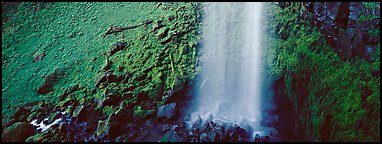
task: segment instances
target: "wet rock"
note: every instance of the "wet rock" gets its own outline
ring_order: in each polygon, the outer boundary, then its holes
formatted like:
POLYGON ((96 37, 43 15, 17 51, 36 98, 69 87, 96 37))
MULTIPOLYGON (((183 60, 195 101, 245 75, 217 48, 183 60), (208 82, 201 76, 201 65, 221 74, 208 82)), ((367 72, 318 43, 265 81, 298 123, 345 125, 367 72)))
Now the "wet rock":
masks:
POLYGON ((32 125, 30 125, 25 122, 17 122, 9 127, 5 128, 4 132, 2 134, 2 141, 5 142, 23 142, 29 137, 35 134, 36 133, 32 125))
POLYGON ((210 131, 207 135, 207 137, 209 141, 214 142, 216 138, 217 135, 215 131, 210 131))
POLYGON ((201 142, 208 142, 207 133, 203 132, 204 133, 200 134, 199 138, 201 142))
POLYGON ((167 131, 165 135, 164 135, 160 141, 161 142, 180 142, 184 141, 175 131, 171 130, 169 131, 167 131))
POLYGON ((176 103, 170 103, 172 104, 168 104, 160 106, 157 114, 157 118, 162 119, 165 121, 170 119, 174 116, 176 115, 176 103))
POLYGON ((198 117, 198 118, 193 125, 192 128, 198 129, 199 128, 202 126, 202 120, 199 114, 198 117))
POLYGON ((170 125, 166 123, 163 127, 162 130, 163 132, 167 132, 165 131, 170 130, 171 125, 170 125))

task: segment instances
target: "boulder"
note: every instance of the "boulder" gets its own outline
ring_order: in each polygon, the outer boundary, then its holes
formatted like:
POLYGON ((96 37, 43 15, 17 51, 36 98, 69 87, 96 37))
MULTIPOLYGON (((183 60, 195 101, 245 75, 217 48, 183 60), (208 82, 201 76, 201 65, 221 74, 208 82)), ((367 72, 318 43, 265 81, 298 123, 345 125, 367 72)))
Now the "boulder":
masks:
POLYGON ((176 115, 176 103, 170 103, 172 104, 168 104, 160 106, 157 114, 157 118, 165 120, 165 121, 170 119, 174 116, 176 115))
POLYGON ((23 142, 29 137, 35 134, 36 134, 36 132, 33 128, 33 126, 28 124, 29 123, 23 122, 19 122, 15 123, 9 127, 5 128, 3 133, 2 134, 2 141, 5 142, 23 142))
POLYGON ((37 92, 40 94, 45 94, 49 92, 53 91, 53 87, 58 81, 61 76, 64 76, 65 73, 64 73, 63 69, 56 69, 54 72, 46 76, 44 80, 44 84, 38 88, 37 92))

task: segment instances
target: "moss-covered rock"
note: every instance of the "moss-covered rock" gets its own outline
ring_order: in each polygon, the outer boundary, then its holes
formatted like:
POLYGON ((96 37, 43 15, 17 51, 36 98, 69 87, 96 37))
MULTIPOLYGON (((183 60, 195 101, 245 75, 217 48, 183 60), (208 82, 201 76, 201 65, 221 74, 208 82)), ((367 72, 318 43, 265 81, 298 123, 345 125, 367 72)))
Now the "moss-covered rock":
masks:
POLYGON ((30 122, 34 119, 36 118, 37 112, 33 112, 28 116, 27 121, 30 122))
POLYGON ((138 119, 138 118, 142 118, 144 116, 145 112, 141 107, 142 106, 135 106, 134 109, 133 114, 133 118, 138 119))
POLYGON ((37 134, 36 134, 27 138, 25 141, 26 142, 42 142, 44 138, 44 134, 46 133, 39 133, 37 134))
POLYGON ((114 106, 106 106, 102 108, 102 118, 106 118, 110 116, 111 114, 115 113, 116 109, 116 107, 114 106))
POLYGON ((84 107, 84 105, 81 105, 77 106, 73 112, 72 118, 73 117, 77 117, 84 107))
POLYGON ((109 131, 107 124, 108 124, 107 120, 100 120, 99 119, 97 128, 94 134, 96 137, 101 135, 102 133, 106 133, 104 134, 108 133, 108 129, 109 131))

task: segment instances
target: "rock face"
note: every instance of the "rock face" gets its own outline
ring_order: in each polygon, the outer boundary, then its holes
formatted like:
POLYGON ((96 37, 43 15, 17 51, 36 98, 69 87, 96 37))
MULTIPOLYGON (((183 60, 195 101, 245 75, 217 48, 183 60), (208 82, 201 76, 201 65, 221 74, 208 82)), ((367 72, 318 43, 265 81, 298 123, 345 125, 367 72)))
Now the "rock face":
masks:
POLYGON ((176 112, 176 103, 172 103, 170 104, 162 105, 161 108, 160 106, 157 114, 157 118, 165 120, 169 120, 170 119, 174 116, 175 116, 176 112))
POLYGON ((320 28, 321 33, 325 35, 326 39, 329 43, 334 49, 337 54, 343 59, 348 60, 354 57, 359 57, 368 61, 372 61, 371 54, 376 48, 380 38, 378 30, 378 35, 374 35, 368 34, 368 30, 376 31, 372 29, 378 29, 379 31, 380 25, 380 7, 373 9, 368 9, 364 7, 362 3, 358 2, 304 2, 304 5, 308 12, 303 14, 303 18, 309 20, 311 24, 316 26, 320 28), (362 19, 360 18, 369 15, 374 16, 374 18, 370 19, 362 19))
POLYGON ((24 122, 17 122, 11 126, 6 128, 2 134, 2 141, 5 142, 24 142, 28 137, 33 135, 36 133, 32 126, 24 122))

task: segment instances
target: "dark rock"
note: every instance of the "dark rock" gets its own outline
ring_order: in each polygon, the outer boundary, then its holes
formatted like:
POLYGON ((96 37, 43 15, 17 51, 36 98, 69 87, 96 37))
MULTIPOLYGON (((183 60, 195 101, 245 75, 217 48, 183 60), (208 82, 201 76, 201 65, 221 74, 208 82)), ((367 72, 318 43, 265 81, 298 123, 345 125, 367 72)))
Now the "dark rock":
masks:
POLYGON ((238 142, 242 142, 249 141, 250 137, 250 133, 245 130, 237 125, 235 125, 234 131, 232 135, 233 140, 232 141, 238 142))
POLYGON ((378 71, 373 71, 372 74, 374 77, 379 78, 380 72, 378 71))
POLYGON ((45 94, 53 90, 53 89, 54 84, 56 84, 61 76, 64 76, 64 71, 61 69, 56 69, 54 72, 45 77, 44 84, 38 89, 38 93, 41 94, 45 94))
POLYGON ((268 135, 264 137, 264 142, 270 142, 270 135, 269 137, 268 135))
POLYGON ((118 142, 128 142, 128 137, 125 135, 121 135, 123 136, 118 136, 115 141, 118 142))
POLYGON ((28 108, 24 106, 20 106, 19 108, 18 106, 14 115, 15 121, 19 121, 23 122, 21 121, 26 121, 27 118, 31 112, 30 111, 30 107, 28 110, 28 108))
POLYGON ((209 141, 214 142, 216 140, 217 136, 216 132, 214 131, 210 131, 207 135, 207 136, 209 140, 209 141))
POLYGON ((350 4, 349 2, 341 2, 341 6, 340 4, 336 18, 336 24, 341 28, 346 28, 348 24, 349 16, 350 12, 349 8, 350 4))
POLYGON ((218 137, 222 137, 225 132, 225 128, 223 126, 219 126, 219 125, 213 128, 213 129, 216 133, 218 137))
POLYGON ((255 141, 258 142, 262 139, 259 138, 261 138, 259 134, 256 134, 255 137, 255 141))
POLYGON ((349 16, 348 27, 349 28, 355 28, 357 25, 358 19, 362 11, 362 4, 358 2, 350 2, 349 10, 350 10, 349 16))
POLYGON ((145 122, 145 126, 150 129, 154 127, 154 124, 152 120, 148 120, 145 122))
POLYGON ((138 134, 139 130, 140 129, 135 126, 133 125, 135 124, 129 124, 127 131, 128 129, 128 136, 127 134, 128 138, 132 139, 130 138, 132 138, 136 137, 138 134))
POLYGON ((171 126, 169 124, 165 124, 163 127, 162 131, 165 132, 171 129, 170 128, 171 126))
POLYGON ((157 114, 157 118, 165 120, 165 121, 170 119, 174 116, 176 115, 176 103, 170 103, 172 104, 168 104, 160 106, 157 114))
POLYGON ((5 142, 23 142, 29 137, 35 134, 36 134, 35 130, 34 130, 32 125, 30 125, 25 122, 18 122, 6 128, 5 129, 2 134, 2 141, 5 142))
POLYGON ((124 77, 125 76, 120 75, 118 76, 111 74, 106 74, 106 78, 109 83, 118 83, 122 81, 124 77))
POLYGON ((199 114, 198 117, 198 118, 193 125, 192 128, 198 129, 199 128, 202 126, 202 120, 199 114))
POLYGON ((378 8, 371 10, 369 10, 362 5, 362 3, 356 2, 322 2, 305 2, 304 5, 309 13, 311 13, 310 15, 303 13, 304 19, 310 20, 312 24, 320 28, 321 33, 325 35, 327 42, 333 47, 335 52, 339 55, 341 59, 346 60, 351 60, 357 57, 364 59, 371 63, 372 59, 368 49, 368 45, 376 45, 379 41, 380 38, 368 35, 368 30, 372 29, 372 27, 379 28, 379 20, 367 20, 363 22, 359 20, 361 14, 364 15, 375 15, 380 16, 372 11, 379 11, 378 8))
POLYGON ((118 92, 112 89, 106 89, 105 94, 106 98, 103 103, 103 107, 105 106, 114 105, 118 105, 120 104, 121 96, 117 93, 118 92))
POLYGON ((167 18, 167 20, 171 21, 176 18, 175 17, 174 15, 168 15, 167 18))
POLYGON ((204 133, 200 134, 200 138, 199 138, 201 142, 209 142, 209 141, 207 133, 203 132, 204 133))

